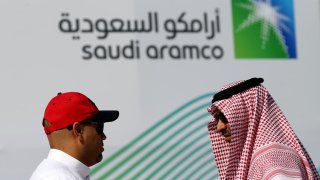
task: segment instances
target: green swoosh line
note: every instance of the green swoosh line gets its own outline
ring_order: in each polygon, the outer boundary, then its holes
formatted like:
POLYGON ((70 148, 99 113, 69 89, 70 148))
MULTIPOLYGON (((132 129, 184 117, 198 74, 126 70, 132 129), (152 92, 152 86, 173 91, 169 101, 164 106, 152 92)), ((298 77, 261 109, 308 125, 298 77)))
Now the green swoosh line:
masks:
MULTIPOLYGON (((199 130, 205 127, 207 123, 202 123, 204 124, 201 124, 197 127, 192 130, 192 131, 185 135, 176 142, 171 146, 165 150, 159 155, 151 162, 149 163, 138 172, 134 177, 130 178, 131 179, 135 179, 140 176, 141 176, 143 172, 145 173, 147 169, 151 168, 158 160, 162 158, 170 151, 171 151, 188 138, 193 134, 199 130)), ((152 155, 149 153, 154 153, 154 151, 159 150, 159 146, 160 147, 171 140, 176 136, 181 133, 188 128, 188 127, 204 117, 208 116, 208 113, 205 113, 196 118, 191 120, 191 121, 182 127, 175 131, 175 133, 163 141, 163 143, 161 143, 142 158, 130 167, 131 168, 126 169, 126 172, 122 174, 121 172, 121 176, 117 177, 118 180, 118 178, 120 179, 125 175, 131 171, 132 171, 132 168, 137 168, 137 164, 139 164, 140 163, 150 155, 152 155)), ((208 136, 208 133, 204 134, 208 136)))
MULTIPOLYGON (((184 146, 185 147, 181 149, 173 155, 166 160, 162 165, 156 167, 158 168, 151 172, 147 179, 149 179, 153 176, 154 176, 158 173, 160 173, 162 168, 164 167, 180 155, 185 151, 191 147, 194 143, 198 142, 200 138, 203 138, 208 136, 208 133, 206 132, 195 138, 191 142, 190 140, 188 141, 189 143, 184 146)), ((150 164, 150 166, 144 167, 143 170, 142 170, 135 175, 132 179, 135 179, 142 175, 142 174, 147 172, 145 170, 149 169, 151 166, 152 165, 157 162, 157 160, 161 159, 162 157, 166 155, 168 151, 166 149, 163 153, 153 160, 150 164)), ((184 141, 179 140, 179 144, 184 141)), ((206 145, 207 145, 207 143, 203 143, 206 145)), ((173 145, 176 146, 177 144, 173 145)), ((201 126, 203 126, 202 124, 201 126)), ((188 135, 190 135, 189 133, 188 135)), ((171 148, 170 149, 171 151, 171 148)))
MULTIPOLYGON (((208 169, 208 170, 204 172, 196 178, 194 179, 205 179, 203 178, 207 176, 207 174, 211 173, 211 175, 213 175, 212 171, 214 171, 212 169, 208 169)), ((216 179, 218 174, 217 174, 213 177, 208 178, 210 179, 213 180, 211 179, 216 179)))
MULTIPOLYGON (((189 165, 185 167, 176 174, 172 179, 179 179, 180 176, 189 171, 186 171, 193 166, 197 161, 201 160, 201 158, 206 157, 207 157, 208 154, 212 154, 212 150, 210 149, 209 149, 203 153, 196 158, 191 163, 190 161, 189 165)), ((163 179, 170 175, 170 173, 172 173, 177 167, 176 165, 176 168, 171 169, 165 173, 164 174, 160 179, 163 179)), ((186 157, 182 159, 179 163, 180 164, 181 164, 185 161, 181 161, 187 159, 192 157, 192 156, 191 152, 190 154, 185 156, 186 157)), ((213 169, 217 168, 214 165, 213 169)), ((213 161, 213 159, 209 159, 211 160, 212 163, 213 161)))
POLYGON ((109 158, 105 160, 91 170, 90 175, 92 176, 97 173, 101 170, 109 163, 116 159, 119 156, 128 150, 139 141, 146 136, 151 133, 151 132, 162 124, 169 120, 169 119, 183 110, 196 102, 201 100, 205 98, 212 97, 213 95, 213 93, 207 93, 205 94, 200 96, 188 102, 180 107, 176 110, 172 112, 150 128, 144 132, 132 141, 115 153, 109 158))
POLYGON ((206 161, 200 165, 185 177, 189 178, 187 179, 193 179, 190 177, 192 177, 197 174, 195 173, 197 172, 207 165, 213 162, 212 161, 211 159, 210 159, 206 161))
MULTIPOLYGON (((125 158, 119 163, 112 168, 107 172, 102 175, 101 176, 100 178, 104 179, 109 176, 113 174, 115 172, 121 167, 127 163, 128 161, 134 157, 136 157, 136 155, 147 147, 151 144, 156 140, 158 139, 168 131, 174 127, 178 124, 182 122, 182 120, 183 120, 194 113, 205 108, 206 107, 210 105, 210 103, 206 103, 202 105, 195 108, 191 110, 180 118, 172 123, 173 124, 167 125, 170 126, 163 130, 152 138, 147 142, 129 155, 125 158)), ((140 137, 139 141, 141 139, 140 137)))
MULTIPOLYGON (((119 173, 122 174, 115 179, 121 179, 135 168, 139 167, 137 165, 144 161, 147 158, 151 155, 153 154, 167 143, 174 137, 178 135, 181 132, 177 131, 173 135, 167 138, 160 143, 146 154, 136 162, 128 168, 123 173, 119 173)), ((192 130, 192 132, 183 137, 179 142, 172 146, 175 146, 179 144, 189 137, 190 137, 190 134, 195 134, 193 133, 197 132, 205 126, 205 124, 201 124, 201 125, 192 130)), ((172 149, 174 147, 170 147, 169 150, 170 148, 172 149)), ((169 151, 165 152, 166 153, 169 151)), ((150 168, 150 165, 149 166, 150 168)))
MULTIPOLYGON (((207 171, 202 174, 202 175, 197 178, 198 179, 204 179, 204 177, 208 174, 212 172, 212 169, 208 169, 207 171)), ((219 179, 219 174, 218 173, 213 176, 208 179, 213 180, 219 179)))
MULTIPOLYGON (((124 173, 119 173, 122 174, 115 179, 121 179, 127 174, 133 170, 133 168, 137 168, 137 164, 138 165, 151 155, 157 150, 159 150, 160 147, 166 144, 165 140, 163 143, 161 143, 152 150, 150 151, 142 158, 137 162, 130 167, 131 168, 126 169, 124 173)), ((190 134, 193 134, 198 131, 198 130, 203 128, 203 125, 202 125, 198 127, 191 133, 190 134)), ((180 142, 176 143, 179 144, 189 137, 190 137, 188 133, 188 135, 182 138, 180 142)), ((168 152, 163 152, 166 154, 169 152, 167 151, 168 152)), ((171 147, 170 147, 171 149, 173 148, 171 147)), ((176 146, 175 144, 174 146, 176 146)), ((151 167, 150 165, 149 167, 151 167)), ((133 177, 132 179, 134 179, 133 177)))
POLYGON ((219 175, 218 173, 216 174, 211 178, 214 179, 218 179, 219 175))
POLYGON ((172 123, 169 127, 163 130, 159 133, 157 134, 147 142, 135 151, 129 155, 125 158, 108 172, 103 174, 100 178, 104 179, 109 176, 113 174, 118 169, 134 157, 136 157, 136 155, 151 144, 156 140, 158 139, 168 131, 184 120, 186 118, 191 115, 195 112, 203 109, 209 105, 210 104, 206 103, 205 104, 191 110, 191 111, 184 115, 180 118, 172 123))
MULTIPOLYGON (((161 170, 162 169, 166 166, 172 161, 176 158, 177 158, 185 151, 191 147, 194 143, 198 142, 198 139, 195 138, 195 139, 185 146, 186 147, 182 149, 173 155, 165 162, 162 165, 158 166, 158 168, 152 172, 150 174, 146 179, 152 179, 152 177, 158 174, 161 170)), ((176 169, 177 168, 194 154, 202 149, 207 146, 209 142, 205 142, 197 147, 177 163, 175 163, 175 166, 170 170, 172 171, 176 169)), ((200 135, 201 137, 208 136, 208 134, 207 132, 200 135)), ((166 174, 165 172, 164 174, 166 174)))

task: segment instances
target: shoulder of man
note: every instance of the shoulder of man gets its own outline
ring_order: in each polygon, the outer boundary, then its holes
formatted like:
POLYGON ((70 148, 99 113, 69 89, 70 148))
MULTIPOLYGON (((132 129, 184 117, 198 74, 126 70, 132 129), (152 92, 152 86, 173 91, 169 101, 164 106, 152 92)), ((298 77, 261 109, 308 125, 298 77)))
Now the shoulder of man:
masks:
POLYGON ((33 173, 30 179, 31 180, 68 180, 77 179, 69 169, 68 167, 58 162, 46 159, 41 162, 33 173))
POLYGON ((292 148, 284 144, 278 143, 271 143, 257 149, 253 154, 250 165, 248 176, 249 178, 260 179, 271 179, 276 178, 274 179, 286 177, 288 179, 307 179, 307 173, 303 161, 297 152, 292 148))

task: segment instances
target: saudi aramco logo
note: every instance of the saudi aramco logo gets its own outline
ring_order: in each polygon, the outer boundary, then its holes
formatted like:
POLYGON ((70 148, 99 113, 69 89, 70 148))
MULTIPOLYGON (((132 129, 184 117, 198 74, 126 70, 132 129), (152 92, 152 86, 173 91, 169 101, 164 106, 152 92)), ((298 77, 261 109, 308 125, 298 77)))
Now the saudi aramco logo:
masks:
POLYGON ((233 20, 233 27, 235 50, 235 57, 239 59, 251 58, 270 58, 293 59, 297 57, 295 34, 295 26, 293 0, 232 0, 233 20))

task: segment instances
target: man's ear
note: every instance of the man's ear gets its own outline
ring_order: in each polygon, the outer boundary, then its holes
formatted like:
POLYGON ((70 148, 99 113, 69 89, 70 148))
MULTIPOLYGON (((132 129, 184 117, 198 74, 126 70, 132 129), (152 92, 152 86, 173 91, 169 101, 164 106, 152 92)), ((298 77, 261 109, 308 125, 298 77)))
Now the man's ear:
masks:
POLYGON ((79 135, 83 133, 83 130, 81 125, 79 125, 81 124, 77 122, 73 124, 73 132, 75 135, 79 135))
POLYGON ((83 142, 83 135, 84 129, 82 125, 79 123, 77 122, 73 124, 73 133, 75 136, 75 137, 79 139, 82 144, 83 142))

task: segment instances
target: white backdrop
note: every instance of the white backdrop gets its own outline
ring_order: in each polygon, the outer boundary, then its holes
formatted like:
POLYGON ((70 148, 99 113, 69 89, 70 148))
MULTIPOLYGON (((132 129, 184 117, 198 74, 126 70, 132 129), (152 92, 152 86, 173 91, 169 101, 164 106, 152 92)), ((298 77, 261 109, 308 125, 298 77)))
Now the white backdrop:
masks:
POLYGON ((140 0, 97 0, 83 1, 71 0, 67 1, 59 0, 52 1, 38 0, 0 0, 0 21, 1 25, 0 36, 0 78, 1 82, 0 105, 0 121, 2 126, 0 133, 0 174, 3 179, 28 179, 36 167, 47 155, 49 147, 41 123, 44 109, 48 101, 58 92, 79 91, 87 95, 102 109, 118 109, 120 113, 119 120, 106 125, 105 133, 107 134, 104 157, 108 158, 153 126, 166 116, 194 98, 210 93, 202 101, 206 103, 211 101, 211 94, 222 86, 231 82, 256 77, 264 77, 266 86, 287 117, 291 125, 311 156, 316 166, 320 167, 320 137, 318 116, 320 96, 319 45, 319 0, 301 1, 297 0, 287 1, 294 4, 294 22, 297 57, 292 59, 282 58, 263 58, 237 59, 235 55, 232 9, 232 1, 206 0, 197 1, 187 0, 154 1, 140 0), (177 24, 179 17, 189 23, 194 19, 203 20, 206 13, 209 23, 215 23, 215 29, 209 29, 210 32, 181 30, 181 24, 177 24), (204 52, 210 59, 190 57, 176 57, 178 51, 182 52, 183 46, 191 44, 201 48, 208 47, 204 52), (144 20, 146 29, 150 20, 153 24, 151 31, 121 29, 119 23, 123 22, 127 28, 127 21, 135 22, 133 20, 144 20), (117 58, 110 58, 109 47, 114 48, 112 52, 116 52, 115 46, 123 49, 129 45, 134 46, 134 58, 129 58, 131 50, 129 48, 117 58), (173 20, 176 24, 176 37, 172 39, 166 38, 173 35, 173 24, 168 21, 173 20), (165 57, 154 57, 155 49, 161 52, 161 46, 165 57), (205 38, 215 30, 216 35, 211 39, 205 38), (97 48, 97 56, 89 56, 97 48), (91 30, 89 21, 94 24, 91 30), (148 19, 150 12, 152 20, 148 19), (214 55, 209 53, 214 49, 214 55), (111 25, 112 19, 115 24, 111 25))

